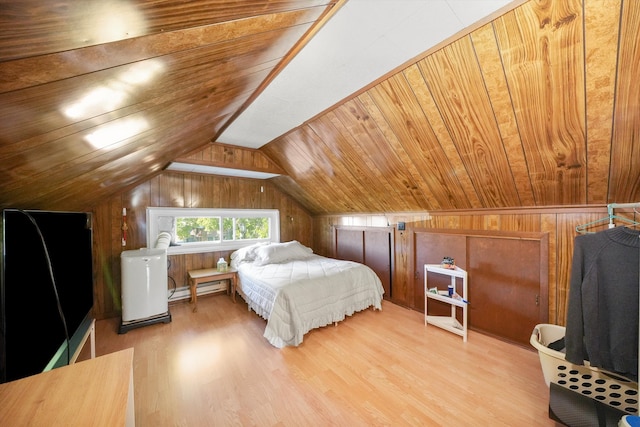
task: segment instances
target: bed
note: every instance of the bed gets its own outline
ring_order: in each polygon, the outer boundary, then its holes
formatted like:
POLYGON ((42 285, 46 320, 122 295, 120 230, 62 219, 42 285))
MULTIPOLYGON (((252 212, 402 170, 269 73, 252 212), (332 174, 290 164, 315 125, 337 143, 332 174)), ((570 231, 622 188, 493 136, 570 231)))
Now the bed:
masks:
POLYGON ((370 307, 381 310, 384 291, 381 281, 373 270, 360 263, 329 258, 314 254, 311 249, 295 241, 283 243, 256 244, 235 251, 231 256, 231 264, 238 272, 238 293, 247 303, 249 308, 268 321, 263 335, 272 345, 278 348, 301 345, 305 334, 310 330, 341 321, 346 317, 370 307))

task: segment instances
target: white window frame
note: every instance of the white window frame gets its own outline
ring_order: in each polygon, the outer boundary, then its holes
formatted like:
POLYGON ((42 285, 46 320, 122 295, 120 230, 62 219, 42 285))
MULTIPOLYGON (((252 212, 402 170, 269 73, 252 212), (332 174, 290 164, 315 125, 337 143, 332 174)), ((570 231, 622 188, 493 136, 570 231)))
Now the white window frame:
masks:
POLYGON ((266 217, 270 219, 270 236, 266 239, 249 239, 215 242, 199 242, 176 246, 170 246, 166 249, 168 255, 211 252, 225 250, 235 250, 254 243, 263 242, 280 242, 280 228, 279 211, 274 209, 224 209, 202 208, 183 208, 149 207, 146 210, 147 229, 146 238, 147 248, 153 248, 159 233, 163 231, 168 231, 175 237, 175 230, 163 230, 162 227, 167 228, 166 224, 161 226, 159 219, 165 217, 174 217, 173 225, 176 217, 229 217, 233 218, 266 217))

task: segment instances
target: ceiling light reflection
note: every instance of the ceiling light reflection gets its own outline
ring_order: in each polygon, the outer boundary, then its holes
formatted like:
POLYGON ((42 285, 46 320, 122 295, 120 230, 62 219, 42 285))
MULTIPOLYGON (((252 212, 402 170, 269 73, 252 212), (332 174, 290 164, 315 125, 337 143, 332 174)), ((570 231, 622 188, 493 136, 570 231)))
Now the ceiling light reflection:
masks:
POLYGON ((157 59, 152 59, 129 65, 122 72, 112 79, 101 85, 90 90, 78 100, 63 108, 63 112, 68 118, 76 120, 82 120, 97 116, 104 113, 115 110, 124 106, 126 102, 141 86, 150 82, 160 74, 163 68, 162 62, 157 59))
POLYGON ((99 127, 97 130, 85 136, 85 140, 98 149, 103 149, 116 143, 124 140, 142 132, 149 128, 148 122, 142 118, 125 118, 99 127))
POLYGON ((132 85, 139 85, 147 83, 154 79, 157 74, 159 74, 163 67, 161 61, 157 59, 153 59, 133 64, 126 70, 119 75, 118 79, 123 82, 132 85))
POLYGON ((95 45, 141 36, 146 34, 148 26, 143 12, 136 7, 131 1, 119 0, 102 1, 98 0, 75 2, 71 8, 72 14, 71 19, 76 25, 72 26, 71 30, 77 40, 87 45, 95 45))
POLYGON ((124 101, 126 94, 121 90, 105 86, 101 86, 90 91, 79 100, 64 110, 64 114, 68 117, 74 119, 82 119, 100 114, 105 111, 109 111, 116 108, 120 107, 124 101))

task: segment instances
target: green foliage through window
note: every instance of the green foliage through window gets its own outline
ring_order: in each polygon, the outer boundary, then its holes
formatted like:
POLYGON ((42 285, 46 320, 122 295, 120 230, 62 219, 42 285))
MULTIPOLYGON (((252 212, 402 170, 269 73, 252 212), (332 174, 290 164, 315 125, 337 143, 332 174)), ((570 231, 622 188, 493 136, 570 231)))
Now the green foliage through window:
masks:
POLYGON ((199 242, 220 242, 221 238, 225 241, 263 239, 269 239, 269 233, 270 219, 266 217, 243 217, 239 218, 227 217, 176 217, 175 221, 176 239, 175 243, 181 244, 199 242))
POLYGON ((233 209, 199 208, 147 207, 147 247, 154 247, 160 233, 165 232, 172 236, 170 245, 167 249, 168 254, 204 253, 214 251, 231 251, 256 242, 280 242, 280 222, 278 209, 233 209))
POLYGON ((175 219, 176 225, 176 243, 204 242, 205 241, 220 241, 220 217, 178 217, 175 219))

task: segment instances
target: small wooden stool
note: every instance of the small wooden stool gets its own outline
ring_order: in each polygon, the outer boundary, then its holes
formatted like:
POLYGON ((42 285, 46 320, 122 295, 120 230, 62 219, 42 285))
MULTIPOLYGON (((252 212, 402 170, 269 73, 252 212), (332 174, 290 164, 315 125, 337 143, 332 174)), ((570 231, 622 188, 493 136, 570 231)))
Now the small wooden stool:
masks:
POLYGON ((230 268, 227 271, 221 272, 214 268, 194 270, 188 272, 190 285, 191 300, 190 302, 194 304, 193 312, 197 312, 197 285, 201 283, 224 280, 229 280, 230 284, 229 288, 227 290, 227 294, 231 291, 231 296, 234 303, 236 302, 237 270, 230 268))

